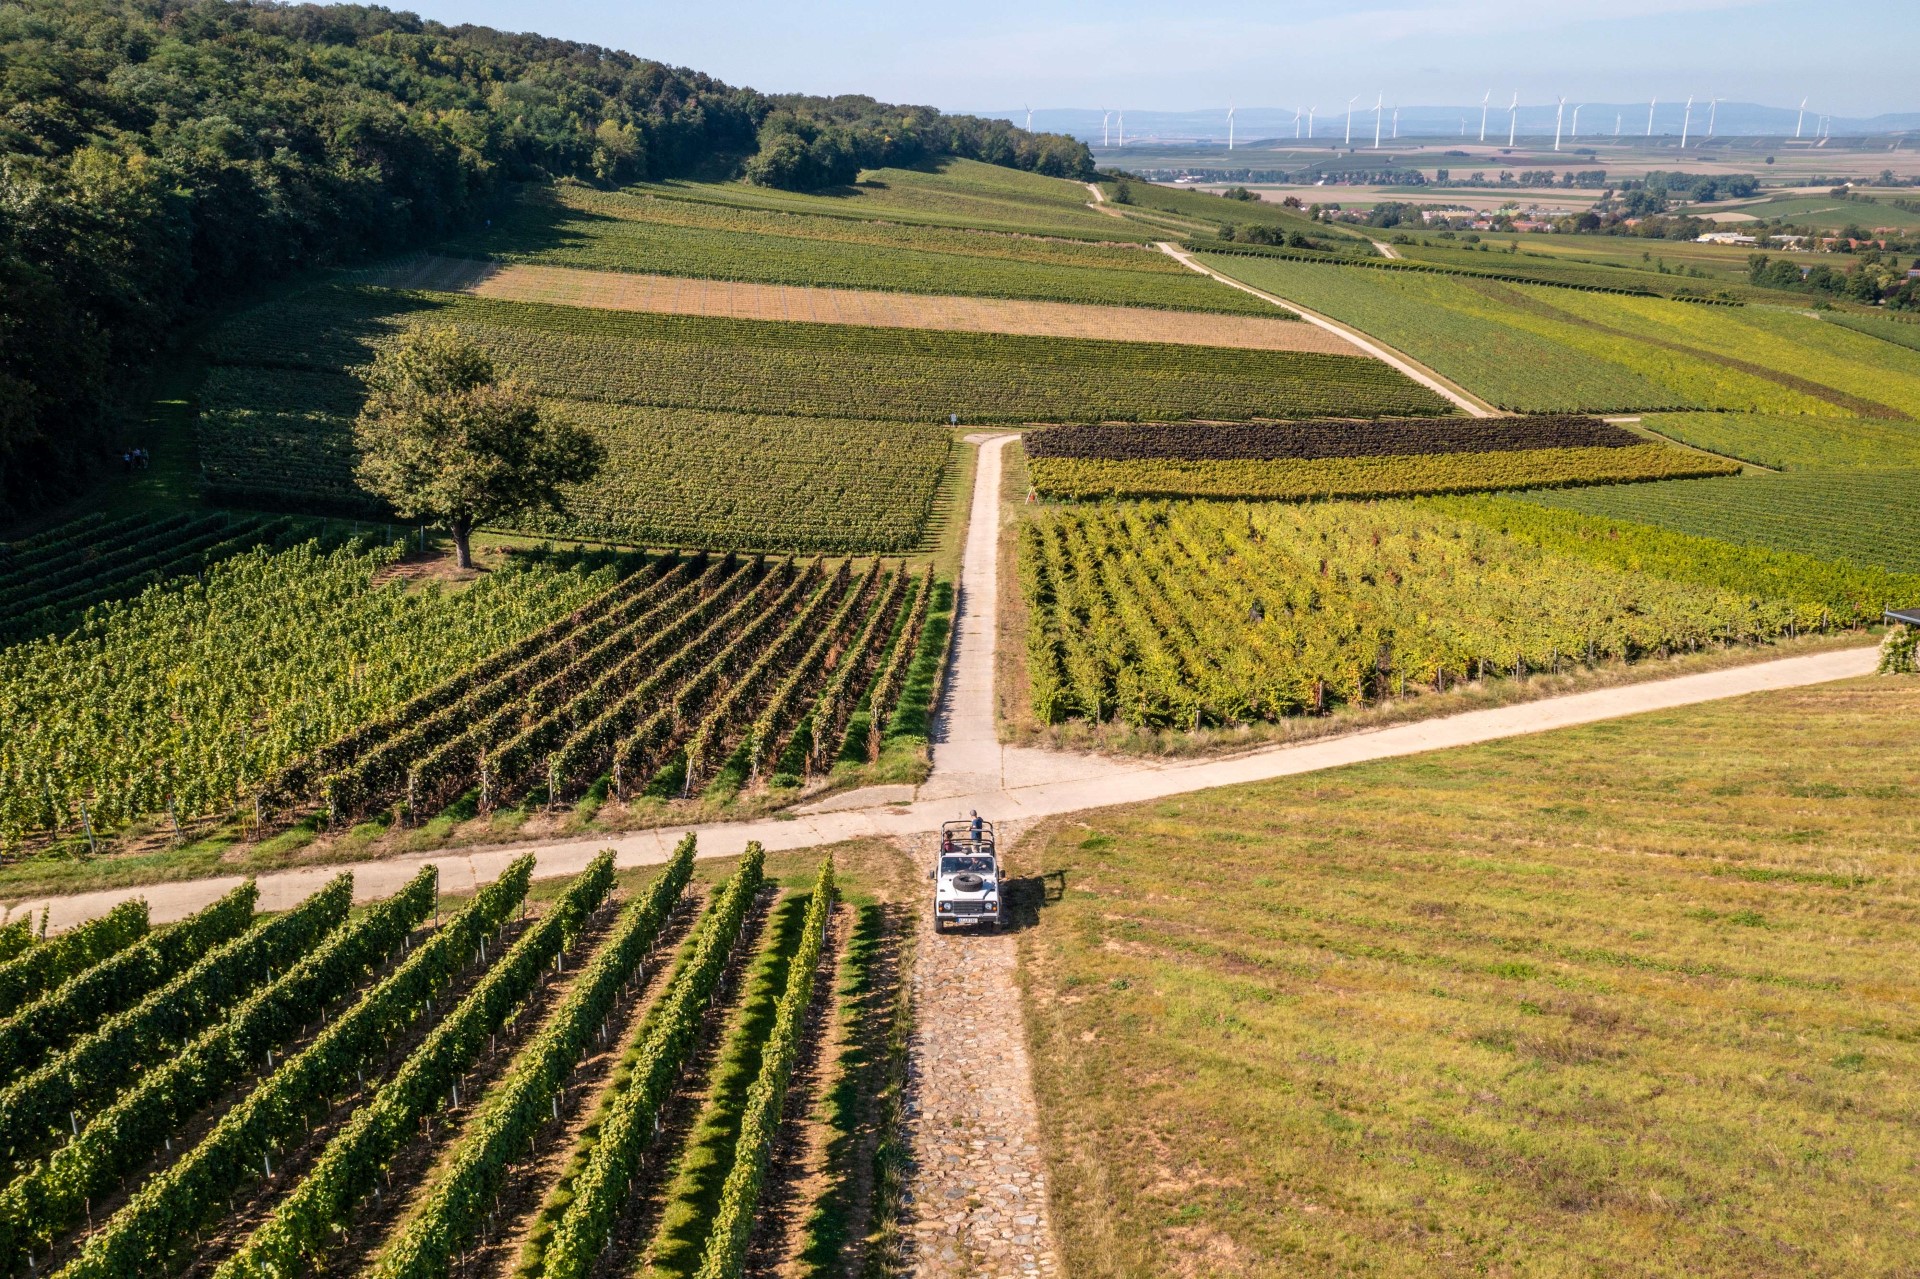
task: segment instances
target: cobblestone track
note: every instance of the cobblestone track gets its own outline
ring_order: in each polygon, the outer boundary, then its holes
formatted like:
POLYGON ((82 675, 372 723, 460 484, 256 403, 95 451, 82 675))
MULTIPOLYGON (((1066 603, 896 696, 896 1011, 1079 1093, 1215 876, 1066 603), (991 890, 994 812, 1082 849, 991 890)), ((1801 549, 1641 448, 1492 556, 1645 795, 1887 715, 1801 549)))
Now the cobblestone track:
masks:
MULTIPOLYGON (((935 936, 930 912, 922 911, 912 982, 915 1020, 907 1105, 913 1164, 905 1213, 907 1274, 927 1278, 1009 1279, 1059 1274, 1048 1212, 1045 1169, 1040 1149, 1037 1110, 1020 1011, 1014 939, 1007 934, 964 931, 935 936)), ((930 838, 909 845, 917 858, 931 857, 933 844, 930 838)))

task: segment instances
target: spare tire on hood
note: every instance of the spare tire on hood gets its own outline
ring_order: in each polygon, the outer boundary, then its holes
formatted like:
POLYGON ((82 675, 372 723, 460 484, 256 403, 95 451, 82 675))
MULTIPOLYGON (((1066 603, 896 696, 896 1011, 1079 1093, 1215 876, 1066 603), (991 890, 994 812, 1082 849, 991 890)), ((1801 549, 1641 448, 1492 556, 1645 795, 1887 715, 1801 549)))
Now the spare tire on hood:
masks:
POLYGON ((952 886, 955 891, 968 893, 979 892, 984 886, 984 877, 978 873, 970 872, 962 872, 955 875, 952 880, 952 886))

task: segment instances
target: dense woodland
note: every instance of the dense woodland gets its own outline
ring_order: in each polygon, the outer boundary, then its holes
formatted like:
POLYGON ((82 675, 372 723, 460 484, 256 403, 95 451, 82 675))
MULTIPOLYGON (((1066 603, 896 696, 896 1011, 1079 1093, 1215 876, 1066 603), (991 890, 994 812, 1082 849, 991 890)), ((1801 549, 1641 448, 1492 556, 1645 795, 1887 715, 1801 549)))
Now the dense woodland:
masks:
POLYGON ((131 393, 186 321, 259 281, 436 236, 478 217, 507 184, 564 175, 610 183, 702 172, 803 189, 847 181, 862 167, 961 155, 1064 175, 1092 172, 1087 148, 1067 137, 1031 135, 1006 124, 858 98, 772 97, 600 46, 437 23, 379 8, 175 0, 10 0, 0 8, 0 520, 69 493, 119 440, 131 393))

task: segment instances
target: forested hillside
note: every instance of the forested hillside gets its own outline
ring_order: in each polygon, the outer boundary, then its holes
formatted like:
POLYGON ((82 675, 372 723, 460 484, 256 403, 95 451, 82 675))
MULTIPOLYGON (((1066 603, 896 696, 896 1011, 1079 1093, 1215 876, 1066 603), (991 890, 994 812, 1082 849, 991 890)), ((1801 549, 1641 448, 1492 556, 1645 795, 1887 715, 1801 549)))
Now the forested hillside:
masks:
POLYGON ((860 168, 959 155, 1067 176, 1091 171, 1087 149, 1067 137, 1028 134, 1005 123, 849 98, 772 97, 600 46, 424 21, 410 14, 359 6, 285 6, 217 0, 10 0, 0 8, 0 520, 69 492, 117 439, 129 392, 185 319, 223 300, 238 286, 432 237, 476 220, 503 185, 564 175, 607 183, 734 170, 761 184, 806 189, 850 180, 860 168))

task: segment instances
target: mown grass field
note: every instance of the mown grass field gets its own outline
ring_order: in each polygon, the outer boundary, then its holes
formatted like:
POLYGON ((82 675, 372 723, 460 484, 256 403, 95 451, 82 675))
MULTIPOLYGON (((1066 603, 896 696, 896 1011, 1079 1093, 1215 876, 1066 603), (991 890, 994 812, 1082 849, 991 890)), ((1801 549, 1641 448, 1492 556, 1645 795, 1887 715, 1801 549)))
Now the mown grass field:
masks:
POLYGON ((1919 1249, 1920 1174, 1911 1157, 1920 1053, 1920 886, 1913 863, 1920 775, 1904 733, 1920 707, 1920 682, 1879 676, 1050 821, 1019 847, 1033 921, 1020 934, 1025 1002, 1063 1262, 1076 1275, 1902 1275, 1919 1249))

